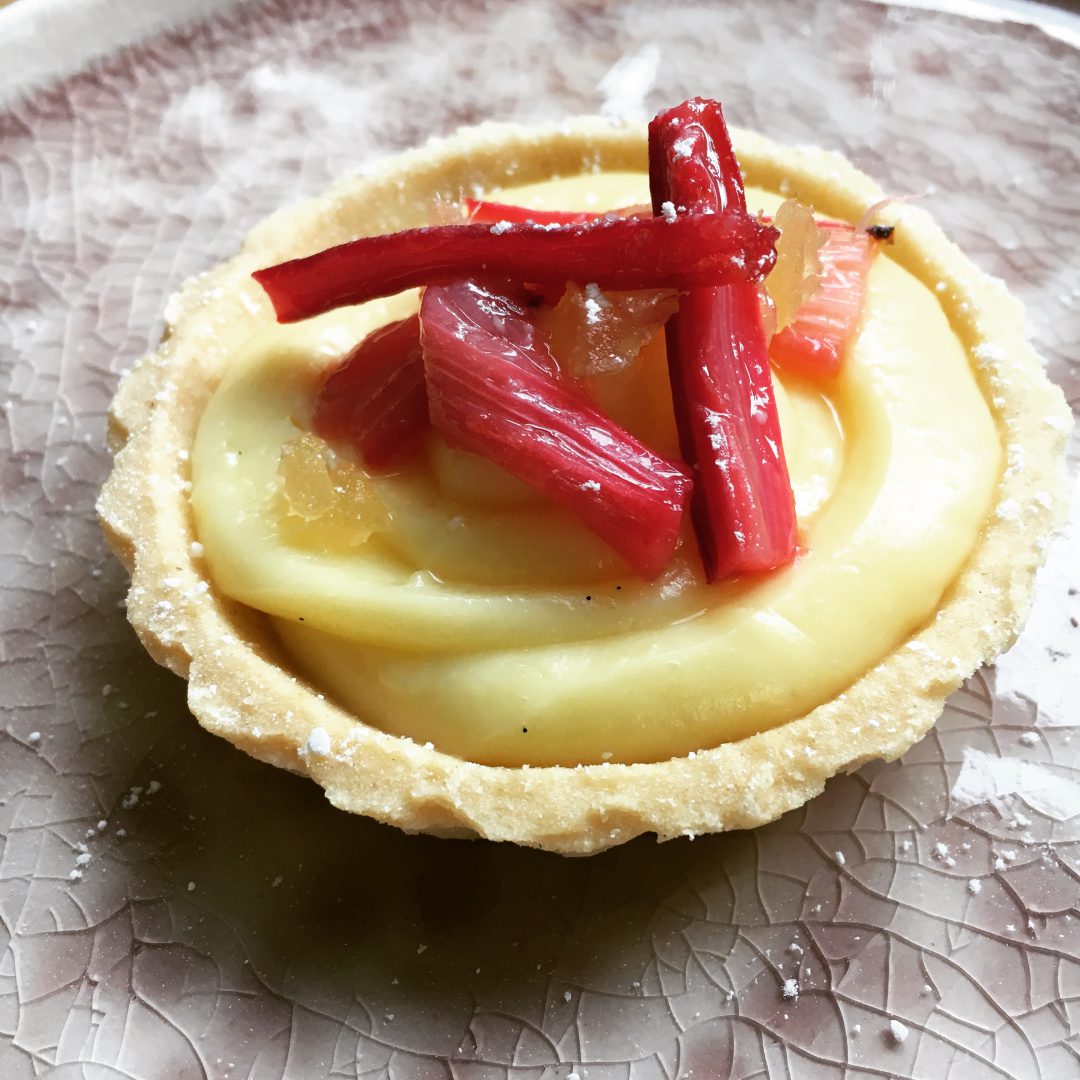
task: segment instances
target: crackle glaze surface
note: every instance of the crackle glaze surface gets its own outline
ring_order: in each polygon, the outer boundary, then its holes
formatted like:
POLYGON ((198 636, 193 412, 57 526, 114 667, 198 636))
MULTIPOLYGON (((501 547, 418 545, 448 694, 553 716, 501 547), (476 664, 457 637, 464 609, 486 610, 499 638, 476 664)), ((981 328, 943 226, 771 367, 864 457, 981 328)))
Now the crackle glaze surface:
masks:
POLYGON ((677 6, 583 2, 345 4, 253 2, 119 51, 0 109, 0 1077, 9 1078, 390 1077, 459 1080, 686 1080, 713 1077, 1070 1077, 1080 1070, 1080 505, 1049 559, 1027 631, 1011 652, 956 695, 933 733, 899 762, 833 780, 822 797, 762 831, 656 845, 647 838, 586 861, 505 847, 409 837, 331 809, 316 786, 255 762, 200 730, 185 710, 183 686, 144 655, 123 617, 124 574, 105 552, 92 505, 107 468, 103 417, 120 371, 156 344, 169 292, 234 252, 246 230, 283 202, 320 191, 342 169, 487 117, 529 121, 608 109, 646 112, 694 92, 722 97, 731 120, 784 140, 838 148, 893 192, 915 192, 980 266, 1003 277, 1028 306, 1032 338, 1075 408, 1080 404, 1078 155, 1080 66, 1071 48, 1031 27, 865 3, 677 6))

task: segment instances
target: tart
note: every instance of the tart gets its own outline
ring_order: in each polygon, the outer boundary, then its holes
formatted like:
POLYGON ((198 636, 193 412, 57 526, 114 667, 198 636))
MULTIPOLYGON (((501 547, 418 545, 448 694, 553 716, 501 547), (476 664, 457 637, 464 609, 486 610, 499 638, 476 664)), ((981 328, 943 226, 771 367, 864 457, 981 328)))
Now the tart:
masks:
MULTIPOLYGON (((317 780, 335 806, 413 831, 504 840, 568 854, 591 854, 651 831, 662 839, 762 825, 817 795, 830 775, 901 755, 932 726, 952 690, 1017 636, 1048 538, 1064 514, 1064 445, 1072 418, 1023 336, 1023 310, 1001 284, 976 270, 922 209, 896 203, 877 214, 894 241, 875 258, 862 325, 838 375, 823 382, 780 370, 776 392, 798 518, 798 552, 790 565, 708 584, 687 524, 669 564, 640 573, 570 516, 493 466, 430 436, 402 466, 376 477, 308 435, 315 398, 324 376, 368 333, 417 311, 417 292, 407 291, 282 327, 252 272, 358 238, 428 225, 433 206, 479 196, 532 207, 596 212, 649 201, 646 132, 587 118, 535 129, 488 123, 383 162, 258 225, 234 260, 184 285, 169 307, 164 343, 122 380, 109 417, 115 466, 98 503, 106 535, 132 575, 127 614, 151 656, 188 680, 190 709, 202 725, 257 758, 317 780)), ((834 153, 781 147, 754 133, 734 132, 751 208, 772 215, 788 193, 830 219, 853 224, 884 197, 876 184, 834 153)), ((595 394, 670 460, 679 454, 659 337, 635 374, 617 373, 595 394)))

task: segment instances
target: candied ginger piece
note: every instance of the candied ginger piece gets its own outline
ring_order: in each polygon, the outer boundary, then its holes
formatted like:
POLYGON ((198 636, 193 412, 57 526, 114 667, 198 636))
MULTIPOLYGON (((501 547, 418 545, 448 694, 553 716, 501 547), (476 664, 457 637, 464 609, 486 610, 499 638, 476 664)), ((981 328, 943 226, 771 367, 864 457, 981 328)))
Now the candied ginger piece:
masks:
POLYGON ((819 286, 822 268, 819 252, 827 236, 826 232, 815 223, 812 209, 790 198, 781 204, 772 222, 781 233, 777 243, 777 262, 765 281, 765 286, 775 309, 775 332, 779 332, 792 323, 803 304, 814 295, 819 286))
POLYGON ((310 433, 304 433, 282 445, 278 469, 285 527, 301 542, 329 548, 353 546, 366 542, 373 534, 386 528, 390 522, 389 513, 375 493, 369 479, 359 467, 336 454, 322 439, 310 433))
POLYGON ((826 242, 820 252, 822 270, 819 289, 800 309, 793 323, 777 333, 770 345, 770 357, 780 368, 812 377, 831 377, 837 373, 849 344, 857 333, 862 316, 868 276, 878 241, 867 234, 840 223, 828 223, 826 242))
POLYGON ((566 372, 576 378, 585 378, 621 370, 630 365, 644 346, 648 343, 678 309, 678 293, 671 289, 653 289, 624 292, 600 290, 594 283, 582 287, 570 282, 546 321, 552 351, 566 372))

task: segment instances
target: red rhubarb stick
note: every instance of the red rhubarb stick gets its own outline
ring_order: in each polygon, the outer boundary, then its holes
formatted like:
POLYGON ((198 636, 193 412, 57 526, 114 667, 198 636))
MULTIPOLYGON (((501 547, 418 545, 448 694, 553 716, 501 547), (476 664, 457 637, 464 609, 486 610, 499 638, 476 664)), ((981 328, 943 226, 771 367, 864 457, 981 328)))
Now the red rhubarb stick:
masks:
POLYGON ((378 473, 392 469, 415 449, 429 426, 418 314, 380 328, 367 336, 342 360, 323 385, 316 402, 314 425, 316 432, 326 440, 347 440, 356 446, 368 468, 378 473))
MULTIPOLYGON (((766 347, 760 321, 757 293, 752 284, 733 284, 728 287, 694 288, 681 298, 679 311, 665 326, 674 405, 683 457, 693 467, 695 480, 691 512, 707 578, 710 582, 731 576, 767 571, 793 560, 797 538, 794 502, 784 455, 766 347)), ((746 212, 741 174, 719 103, 695 98, 658 115, 649 126, 650 183, 654 212, 746 212)))
POLYGON ((774 265, 776 231, 742 212, 719 215, 685 215, 674 221, 657 218, 604 218, 576 225, 557 226, 472 224, 426 228, 355 240, 304 258, 293 260, 252 273, 270 297, 279 322, 297 321, 345 305, 360 303, 422 285, 437 284, 477 275, 541 283, 575 281, 620 290, 666 287, 677 288, 760 280, 774 265))
POLYGON ((781 368, 811 377, 833 376, 838 372, 844 355, 859 326, 865 299, 869 271, 878 243, 865 232, 842 224, 822 222, 827 228, 827 237, 819 252, 821 271, 817 292, 801 305, 793 322, 774 336, 769 348, 770 355, 781 368))
POLYGON ((473 280, 426 288, 420 314, 431 422, 451 445, 484 456, 571 511, 624 558, 644 579, 656 578, 673 556, 692 483, 683 465, 656 454, 580 396, 564 381, 526 302, 513 286, 495 288, 473 280))

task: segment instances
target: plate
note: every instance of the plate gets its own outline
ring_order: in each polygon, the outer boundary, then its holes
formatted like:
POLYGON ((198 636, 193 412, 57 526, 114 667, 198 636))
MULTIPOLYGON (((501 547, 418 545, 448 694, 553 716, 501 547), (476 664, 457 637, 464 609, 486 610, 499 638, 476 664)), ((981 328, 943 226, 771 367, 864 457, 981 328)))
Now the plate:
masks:
POLYGON ((413 837, 332 810, 314 785, 251 760, 200 730, 186 711, 183 684, 146 658, 123 617, 124 574, 103 548, 92 505, 107 468, 104 414, 120 372, 157 342, 168 297, 183 279, 228 258, 250 227, 281 203, 319 192, 339 172, 483 118, 536 121, 591 111, 638 118, 694 92, 722 98, 731 120, 783 140, 838 148, 895 194, 916 194, 982 268, 1001 276, 1029 307, 1031 336, 1075 408, 1080 403, 1077 151, 1077 17, 1031 5, 966 5, 979 16, 879 3, 681 5, 587 0, 266 3, 129 5, 22 0, 0 13, 9 76, 0 113, 0 851, 0 1076, 70 1078, 382 1077, 435 1080, 686 1080, 709 1077, 1063 1077, 1077 1074, 1080 1003, 1080 505, 1050 555, 1027 631, 1013 650, 955 694, 935 730, 900 761, 834 779, 820 798, 763 830, 660 844, 646 837, 596 858, 576 861, 504 846, 413 837), (57 47, 47 55, 18 45, 37 34, 57 47))

